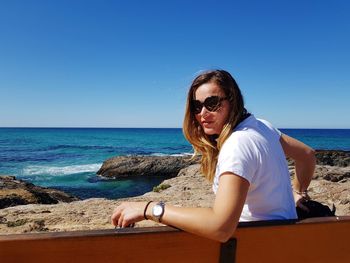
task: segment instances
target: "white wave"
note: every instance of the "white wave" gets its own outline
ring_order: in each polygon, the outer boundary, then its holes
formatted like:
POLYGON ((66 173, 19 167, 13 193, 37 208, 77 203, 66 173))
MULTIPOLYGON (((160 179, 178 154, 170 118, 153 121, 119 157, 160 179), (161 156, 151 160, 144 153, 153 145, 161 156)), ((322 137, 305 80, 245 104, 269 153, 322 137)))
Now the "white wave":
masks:
POLYGON ((29 175, 39 175, 43 174, 56 175, 64 175, 81 173, 88 172, 97 172, 101 166, 103 164, 97 163, 96 164, 74 165, 60 167, 58 166, 29 166, 23 169, 23 173, 29 175))

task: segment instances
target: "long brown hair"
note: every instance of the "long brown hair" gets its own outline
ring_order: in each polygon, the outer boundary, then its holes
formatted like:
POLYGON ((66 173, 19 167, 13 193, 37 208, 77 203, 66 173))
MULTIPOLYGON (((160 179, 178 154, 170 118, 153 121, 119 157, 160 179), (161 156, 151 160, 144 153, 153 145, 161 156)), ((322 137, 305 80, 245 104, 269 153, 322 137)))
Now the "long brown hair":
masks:
POLYGON ((205 178, 212 182, 214 177, 217 162, 218 154, 223 144, 240 121, 248 114, 244 107, 244 99, 238 86, 231 74, 223 70, 214 70, 205 72, 197 76, 193 81, 188 93, 184 120, 183 125, 183 132, 186 138, 192 145, 194 149, 194 155, 201 155, 201 171, 205 178), (230 104, 230 112, 227 121, 219 135, 206 135, 203 130, 200 124, 196 119, 195 115, 191 110, 192 106, 192 102, 195 98, 195 93, 199 86, 211 82, 216 84, 221 88, 230 104))

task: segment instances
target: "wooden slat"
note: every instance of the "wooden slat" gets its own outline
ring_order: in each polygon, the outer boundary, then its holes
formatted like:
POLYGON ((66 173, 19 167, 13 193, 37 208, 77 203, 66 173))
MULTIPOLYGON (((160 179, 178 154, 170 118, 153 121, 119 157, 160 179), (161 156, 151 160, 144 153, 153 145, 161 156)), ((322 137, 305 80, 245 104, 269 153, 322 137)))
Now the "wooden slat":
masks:
POLYGON ((293 262, 322 263, 328 263, 332 262, 343 263, 350 263, 350 257, 349 247, 350 237, 350 218, 334 218, 312 219, 292 225, 269 226, 249 228, 250 227, 239 228, 236 232, 235 237, 237 238, 236 263, 247 262, 261 262, 278 263, 282 262, 286 263, 293 262))
POLYGON ((348 249, 350 238, 350 217, 316 218, 298 222, 292 221, 257 222, 245 224, 240 224, 234 236, 236 240, 232 239, 226 245, 168 227, 143 228, 112 230, 67 232, 11 235, 0 235, 0 263, 15 262, 135 262, 228 262, 237 263, 254 262, 305 262, 309 263, 336 262, 350 262, 350 253, 348 249))
POLYGON ((168 228, 161 228, 162 230, 139 229, 115 232, 114 230, 106 231, 102 234, 95 230, 93 233, 83 232, 34 234, 26 235, 14 235, 0 238, 0 263, 15 262, 47 262, 51 263, 58 262, 153 262, 216 262, 219 257, 220 249, 220 243, 168 228))

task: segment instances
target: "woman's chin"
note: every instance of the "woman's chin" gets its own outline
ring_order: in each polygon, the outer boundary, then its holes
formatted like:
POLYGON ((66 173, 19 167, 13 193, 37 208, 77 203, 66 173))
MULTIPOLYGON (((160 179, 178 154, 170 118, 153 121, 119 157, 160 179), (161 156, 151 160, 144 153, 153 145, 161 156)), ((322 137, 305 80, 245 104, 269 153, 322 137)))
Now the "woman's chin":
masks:
POLYGON ((213 128, 203 127, 203 130, 206 135, 214 135, 219 133, 217 132, 216 129, 213 128))

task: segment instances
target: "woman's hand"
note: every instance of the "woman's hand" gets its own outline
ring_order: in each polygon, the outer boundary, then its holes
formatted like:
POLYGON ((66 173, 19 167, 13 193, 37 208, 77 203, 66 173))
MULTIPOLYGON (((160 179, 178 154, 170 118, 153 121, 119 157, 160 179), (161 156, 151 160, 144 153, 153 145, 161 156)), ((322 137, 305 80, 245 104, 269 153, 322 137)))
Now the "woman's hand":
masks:
POLYGON ((303 203, 306 201, 310 200, 310 198, 308 194, 307 193, 303 193, 303 194, 293 191, 293 194, 296 207, 298 207, 307 212, 309 212, 309 210, 303 203))
POLYGON ((111 217, 111 221, 114 226, 123 227, 127 227, 137 222, 144 220, 144 209, 147 203, 145 202, 123 202, 115 209, 111 217))

